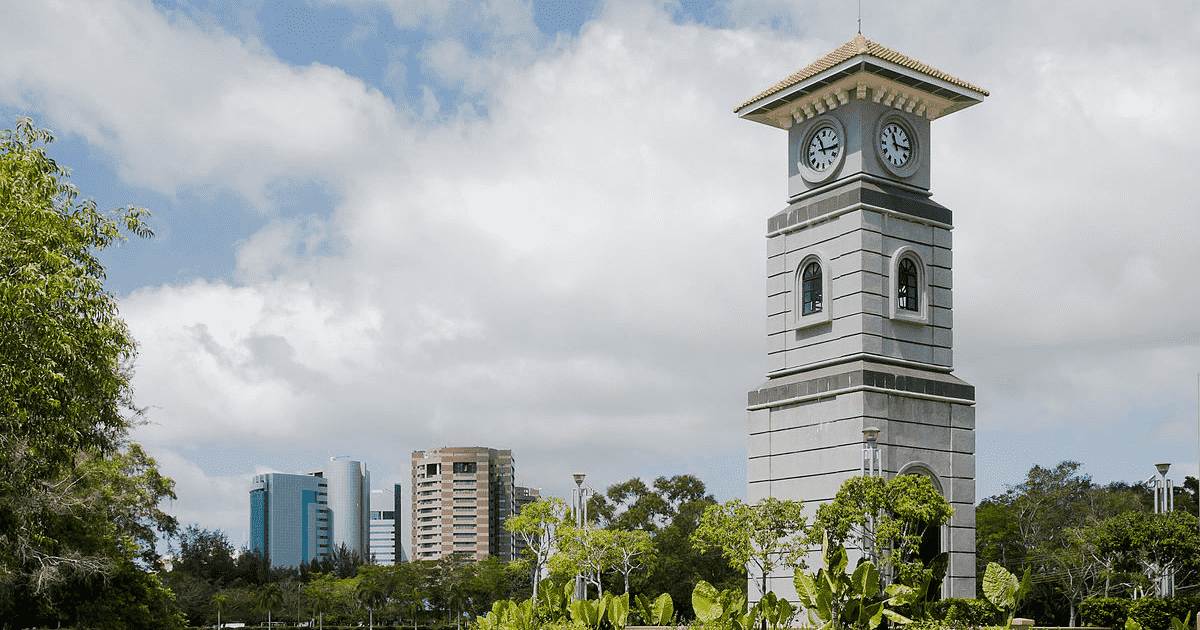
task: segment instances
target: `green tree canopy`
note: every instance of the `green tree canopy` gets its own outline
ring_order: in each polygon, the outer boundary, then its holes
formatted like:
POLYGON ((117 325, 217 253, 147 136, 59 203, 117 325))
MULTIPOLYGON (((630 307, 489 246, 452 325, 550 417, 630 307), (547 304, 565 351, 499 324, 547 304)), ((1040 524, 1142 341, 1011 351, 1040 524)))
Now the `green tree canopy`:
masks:
POLYGON ((803 567, 803 535, 806 530, 806 518, 802 515, 803 505, 800 501, 781 500, 775 497, 767 497, 752 505, 746 504, 736 499, 723 504, 711 506, 705 511, 693 536, 694 546, 699 549, 719 549, 730 565, 734 567, 753 565, 761 577, 761 593, 768 593, 767 579, 775 566, 782 562, 795 567, 803 567))
POLYGON ((124 233, 150 237, 144 209, 128 207, 104 213, 91 199, 81 200, 65 169, 46 154, 53 135, 21 117, 13 130, 0 131, 0 594, 0 609, 32 615, 32 623, 86 617, 89 623, 104 624, 111 614, 168 628, 181 623, 168 592, 143 567, 157 561, 157 533, 173 533, 177 524, 158 509, 158 500, 174 496, 171 481, 159 475, 154 459, 127 441, 128 430, 141 419, 142 411, 134 405, 129 379, 136 346, 119 314, 115 298, 103 288, 104 272, 96 253, 125 239, 124 233), (135 611, 153 599, 144 617, 135 611))

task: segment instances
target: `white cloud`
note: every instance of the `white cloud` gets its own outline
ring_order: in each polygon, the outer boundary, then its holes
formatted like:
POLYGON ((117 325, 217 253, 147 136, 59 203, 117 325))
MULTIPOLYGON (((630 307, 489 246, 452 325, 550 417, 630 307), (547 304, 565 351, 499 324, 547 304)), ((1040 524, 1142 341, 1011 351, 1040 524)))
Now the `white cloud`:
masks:
MULTIPOLYGON (((213 27, 162 17, 144 5, 26 4, 12 24, 56 22, 59 30, 30 38, 17 26, 0 27, 0 102, 41 104, 56 124, 112 155, 127 180, 169 192, 192 185, 231 189, 265 206, 277 178, 325 180, 339 202, 324 217, 276 217, 239 248, 236 284, 207 281, 140 289, 121 302, 142 348, 136 389, 158 424, 139 430, 139 438, 168 452, 237 446, 351 453, 377 470, 404 475, 408 451, 456 443, 512 447, 533 485, 562 489, 568 468, 591 471, 596 484, 693 468, 713 486, 738 487, 744 435, 744 393, 763 377, 763 229, 786 199, 783 132, 735 119, 732 107, 854 35, 845 4, 727 3, 716 10, 738 28, 714 29, 637 2, 608 2, 575 38, 546 43, 532 29, 528 6, 520 3, 389 5, 398 27, 427 30, 433 43, 418 55, 439 77, 418 89, 422 103, 396 103, 336 67, 293 67, 213 27), (445 87, 464 90, 466 104, 456 102, 445 87)), ((1184 427, 1181 410, 1196 363, 1197 249, 1188 237, 1200 228, 1200 213, 1188 192, 1197 123, 1187 110, 1200 94, 1185 5, 1176 17, 1062 5, 928 2, 867 7, 867 36, 993 91, 985 103, 934 123, 934 198, 955 210, 956 348, 960 375, 980 388, 981 476, 997 447, 982 438, 1103 425, 1116 434, 1159 410, 1147 446, 1184 427), (929 15, 940 15, 938 31, 955 36, 929 37, 929 15)), ((1078 448, 1103 458, 1112 442, 1091 441, 1078 448)), ((201 485, 201 476, 177 461, 172 469, 201 485)), ((385 81, 404 82, 399 67, 385 81)))

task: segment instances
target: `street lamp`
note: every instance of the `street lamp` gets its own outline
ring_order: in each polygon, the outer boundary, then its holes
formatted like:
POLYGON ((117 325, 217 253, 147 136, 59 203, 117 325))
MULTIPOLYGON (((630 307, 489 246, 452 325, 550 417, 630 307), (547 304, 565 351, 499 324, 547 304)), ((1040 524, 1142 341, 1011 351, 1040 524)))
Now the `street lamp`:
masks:
POLYGON ((862 432, 864 438, 862 462, 861 463, 861 475, 867 477, 882 476, 880 463, 879 450, 877 440, 881 429, 871 426, 863 429, 862 432))
MULTIPOLYGON (((1153 484, 1156 514, 1164 514, 1173 511, 1173 484, 1166 476, 1171 464, 1166 462, 1155 464, 1158 474, 1158 478, 1152 477, 1149 481, 1153 484)), ((1174 572, 1162 576, 1159 586, 1160 595, 1166 597, 1174 596, 1174 572)))
MULTIPOLYGON (((587 500, 590 495, 594 494, 594 490, 584 485, 585 474, 576 472, 573 476, 576 486, 572 491, 572 511, 578 528, 583 529, 587 524, 587 500)), ((574 600, 581 600, 587 598, 586 587, 582 574, 578 574, 575 578, 575 587, 574 600)))

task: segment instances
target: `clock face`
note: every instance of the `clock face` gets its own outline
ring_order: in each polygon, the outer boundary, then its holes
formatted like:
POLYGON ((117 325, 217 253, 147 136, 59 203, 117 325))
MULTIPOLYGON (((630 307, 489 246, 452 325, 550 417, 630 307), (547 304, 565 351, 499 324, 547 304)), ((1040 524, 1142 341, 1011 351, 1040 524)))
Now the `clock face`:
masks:
POLYGON ((835 164, 841 151, 840 139, 836 130, 830 126, 825 126, 814 133, 809 142, 806 151, 806 158, 809 167, 816 171, 825 171, 835 164))
POLYGON ((883 126, 880 133, 880 154, 891 166, 902 167, 908 164, 913 154, 913 145, 908 132, 899 124, 892 122, 883 126))

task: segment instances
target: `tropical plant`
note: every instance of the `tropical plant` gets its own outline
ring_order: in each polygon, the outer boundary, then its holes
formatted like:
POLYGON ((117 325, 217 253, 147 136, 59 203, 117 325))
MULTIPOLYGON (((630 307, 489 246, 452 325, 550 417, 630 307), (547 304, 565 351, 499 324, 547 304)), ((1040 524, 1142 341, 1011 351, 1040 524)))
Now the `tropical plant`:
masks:
POLYGON ((861 558, 852 574, 847 574, 848 560, 845 548, 840 545, 830 544, 827 539, 822 549, 823 566, 813 575, 797 571, 794 580, 799 603, 807 612, 809 623, 823 630, 829 630, 843 625, 859 630, 872 630, 880 625, 884 617, 896 623, 905 624, 911 621, 889 607, 901 605, 903 601, 899 599, 886 600, 879 595, 880 577, 878 569, 869 561, 861 558))
POLYGON ((255 609, 261 612, 266 611, 268 618, 268 625, 271 625, 271 619, 272 611, 279 606, 283 596, 277 583, 269 583, 260 588, 255 592, 254 599, 254 603, 255 609))
POLYGON ((557 529, 566 522, 567 506, 563 500, 553 497, 547 497, 522 507, 519 513, 511 517, 504 522, 505 529, 517 536, 525 543, 526 555, 521 561, 527 564, 532 573, 533 589, 532 598, 537 600, 539 579, 543 569, 557 546, 557 529))
POLYGON ((644 625, 661 626, 674 625, 674 608, 671 596, 667 593, 662 593, 659 597, 653 600, 643 595, 637 595, 635 599, 636 611, 644 625))
POLYGON ((745 593, 737 589, 718 590, 706 581, 700 581, 692 592, 692 603, 697 619, 707 627, 724 628, 731 630, 751 630, 757 620, 758 607, 747 610, 747 601, 745 593))
POLYGON ((983 591, 986 598, 995 606, 1006 614, 1005 628, 1010 628, 1016 610, 1030 590, 1030 572, 1027 568, 1023 577, 1019 582, 1014 574, 994 562, 988 564, 983 581, 983 591))

